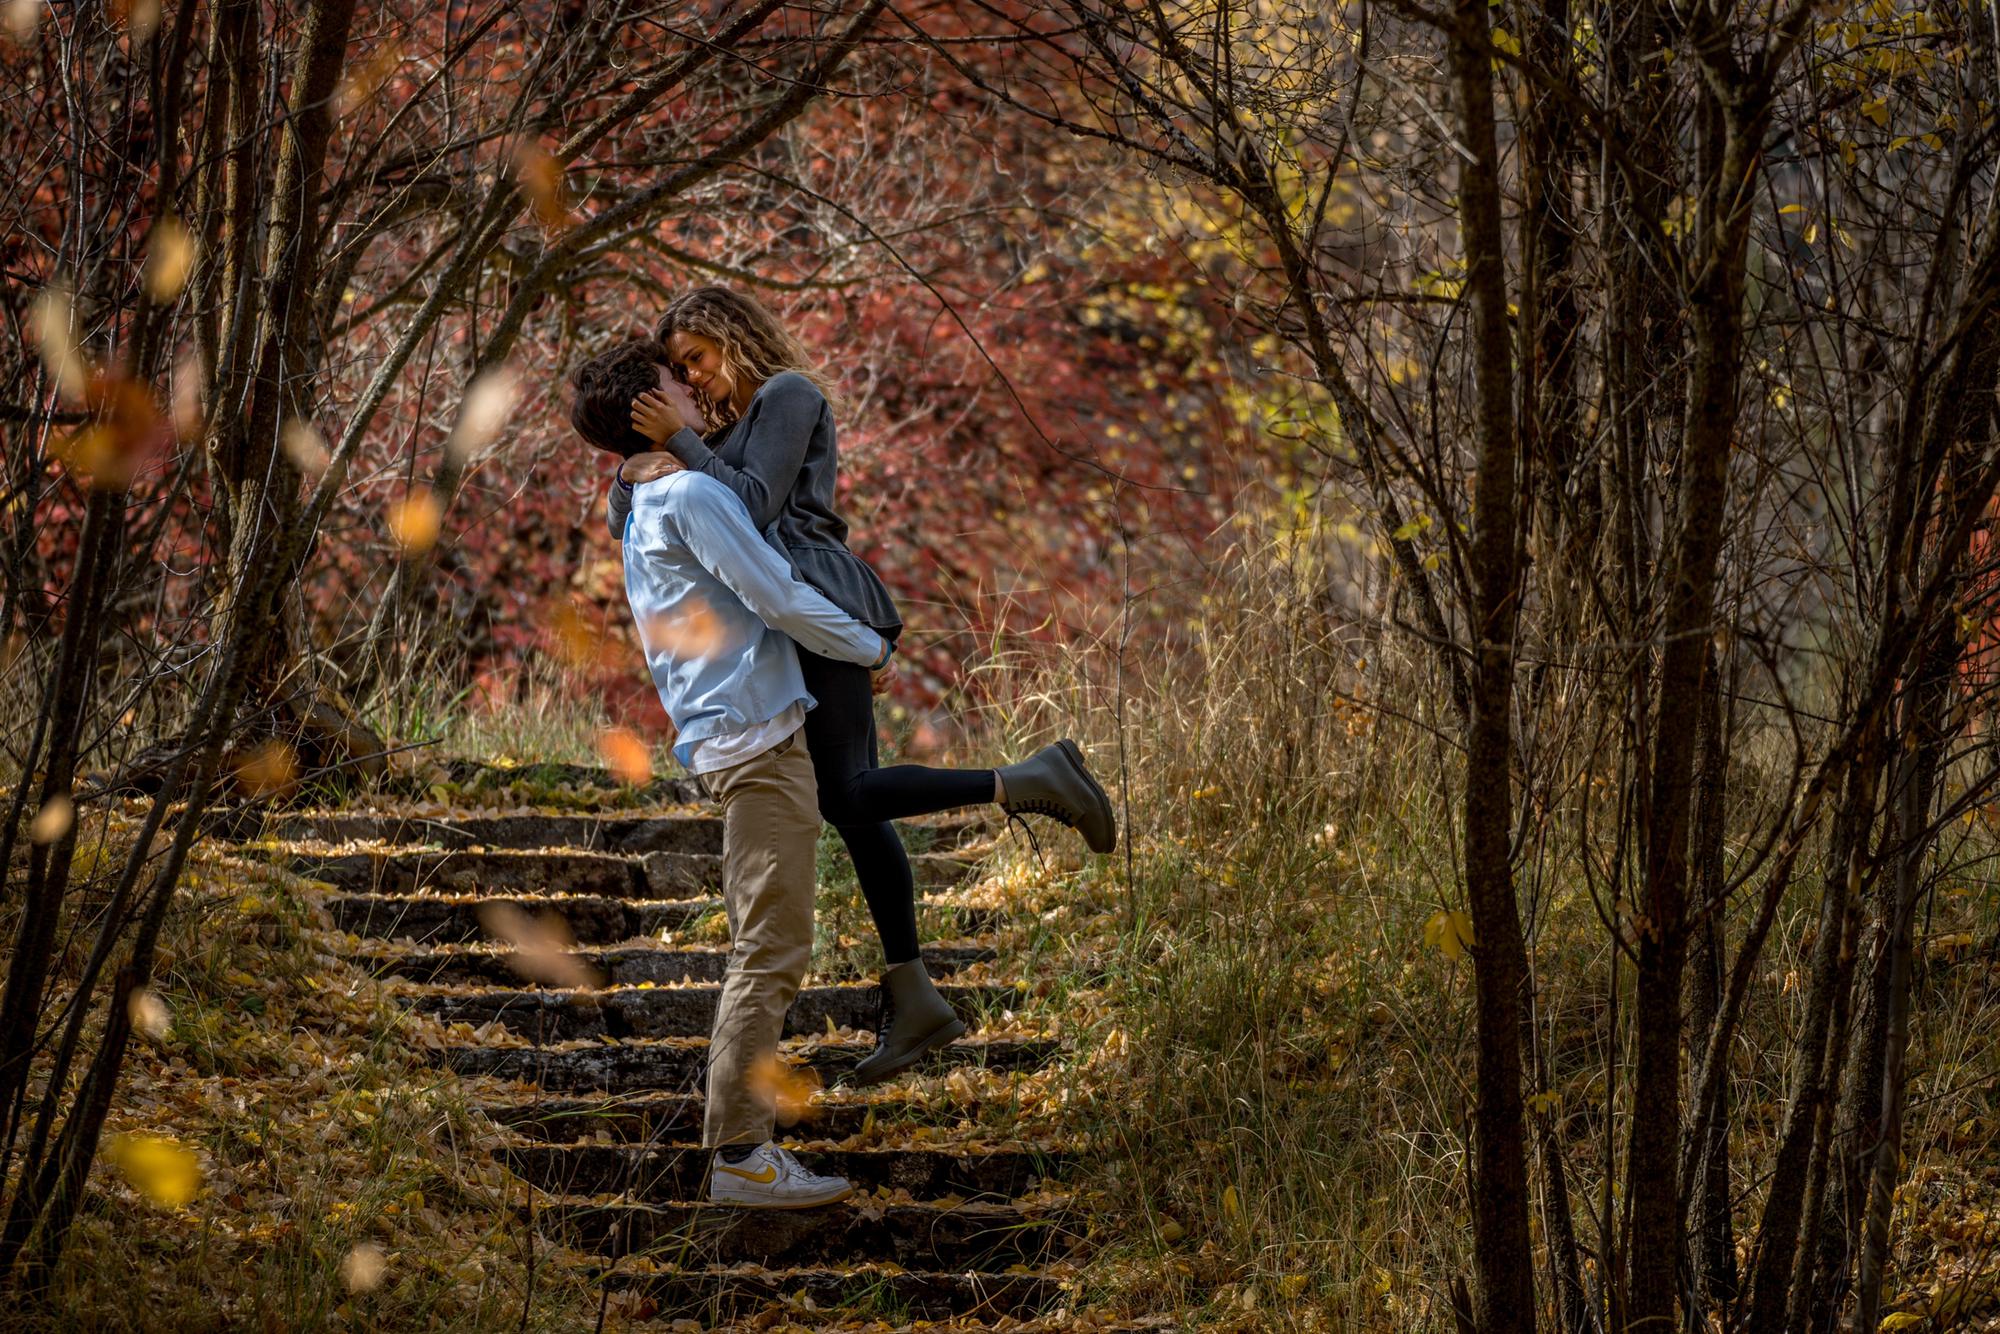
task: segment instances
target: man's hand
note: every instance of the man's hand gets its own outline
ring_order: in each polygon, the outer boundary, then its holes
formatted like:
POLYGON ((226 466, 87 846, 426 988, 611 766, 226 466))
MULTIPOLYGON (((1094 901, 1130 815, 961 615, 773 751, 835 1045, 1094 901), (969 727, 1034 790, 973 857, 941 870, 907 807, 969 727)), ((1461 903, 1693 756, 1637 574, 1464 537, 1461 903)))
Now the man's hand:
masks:
POLYGON ((650 451, 628 457, 621 465, 618 473, 627 484, 636 485, 651 481, 680 470, 684 467, 675 456, 665 451, 650 451))
POLYGON ((634 430, 655 443, 662 444, 688 424, 681 410, 665 391, 649 390, 633 399, 631 415, 631 423, 634 430))

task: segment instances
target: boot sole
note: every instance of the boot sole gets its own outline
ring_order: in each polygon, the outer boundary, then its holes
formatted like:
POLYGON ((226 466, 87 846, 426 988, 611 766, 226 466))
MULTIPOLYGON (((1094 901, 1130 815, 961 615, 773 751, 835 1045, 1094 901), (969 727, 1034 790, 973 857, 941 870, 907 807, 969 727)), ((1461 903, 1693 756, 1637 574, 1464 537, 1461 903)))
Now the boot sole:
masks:
POLYGON ((955 1040, 967 1031, 967 1024, 961 1019, 954 1019, 933 1032, 895 1064, 881 1067, 871 1072, 863 1072, 857 1067, 840 1082, 847 1088, 862 1088, 881 1083, 902 1073, 939 1048, 955 1040))
POLYGON ((1102 854, 1108 854, 1115 851, 1117 843, 1117 831, 1115 809, 1106 792, 1089 771, 1079 748, 1073 740, 1065 738, 1058 741, 1057 745, 1074 764, 1078 772, 1090 789, 1104 806, 1112 825, 1111 841, 1102 848, 1092 845, 1092 851, 1102 854))

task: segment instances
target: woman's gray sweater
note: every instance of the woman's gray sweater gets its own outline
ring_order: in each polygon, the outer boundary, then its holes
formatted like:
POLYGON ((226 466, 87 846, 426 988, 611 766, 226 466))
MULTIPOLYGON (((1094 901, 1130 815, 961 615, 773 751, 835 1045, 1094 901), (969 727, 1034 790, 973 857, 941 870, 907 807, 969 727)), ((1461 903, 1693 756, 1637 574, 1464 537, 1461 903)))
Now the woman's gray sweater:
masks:
MULTIPOLYGON (((795 574, 851 615, 891 639, 903 626, 891 596, 873 569, 846 548, 848 528, 835 509, 837 454, 832 410, 818 388, 803 375, 788 371, 772 376, 759 387, 741 418, 712 442, 686 426, 662 445, 689 470, 704 472, 725 484, 742 499, 757 529, 791 562, 795 574)), ((607 520, 613 536, 621 539, 630 508, 631 487, 614 479, 607 501, 607 520)))

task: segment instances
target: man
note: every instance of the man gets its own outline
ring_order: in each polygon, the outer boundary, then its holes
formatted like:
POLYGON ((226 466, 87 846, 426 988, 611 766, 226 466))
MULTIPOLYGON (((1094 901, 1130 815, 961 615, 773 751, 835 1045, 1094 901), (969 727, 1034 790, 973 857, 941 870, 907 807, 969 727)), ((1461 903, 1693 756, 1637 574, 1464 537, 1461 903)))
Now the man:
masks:
MULTIPOLYGON (((770 1092, 754 1087, 755 1071, 774 1062, 786 1012, 802 981, 810 958, 819 809, 802 723, 809 704, 793 641, 824 656, 881 670, 894 646, 793 577, 786 561, 757 534, 741 501, 725 486, 704 474, 679 472, 636 486, 623 538, 626 590, 659 695, 678 732, 674 754, 721 804, 724 822, 723 887, 732 945, 711 1037, 703 1143, 714 1152, 709 1193, 714 1201, 778 1208, 803 1208, 843 1199, 853 1189, 845 1179, 812 1174, 772 1141, 776 1111, 770 1092)), ((572 424, 589 442, 628 457, 651 446, 628 425, 632 398, 658 383, 651 359, 628 343, 586 363, 573 376, 572 424)))

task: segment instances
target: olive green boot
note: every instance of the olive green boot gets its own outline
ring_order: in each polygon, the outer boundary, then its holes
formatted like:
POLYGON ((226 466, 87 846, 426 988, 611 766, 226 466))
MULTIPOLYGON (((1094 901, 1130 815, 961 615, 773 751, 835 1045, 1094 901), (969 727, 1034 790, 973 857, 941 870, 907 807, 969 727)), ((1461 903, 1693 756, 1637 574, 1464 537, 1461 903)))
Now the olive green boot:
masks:
POLYGON ((1003 808, 1010 816, 1029 814, 1045 815, 1080 831, 1093 852, 1112 853, 1117 843, 1117 823, 1110 799, 1085 767, 1079 747, 1067 739, 1042 749, 1025 761, 997 769, 1004 793, 1003 808))
POLYGON ((936 989, 920 957, 886 970, 880 989, 876 1050, 856 1065, 845 1082, 855 1087, 878 1083, 904 1071, 931 1052, 964 1034, 966 1025, 936 989))

